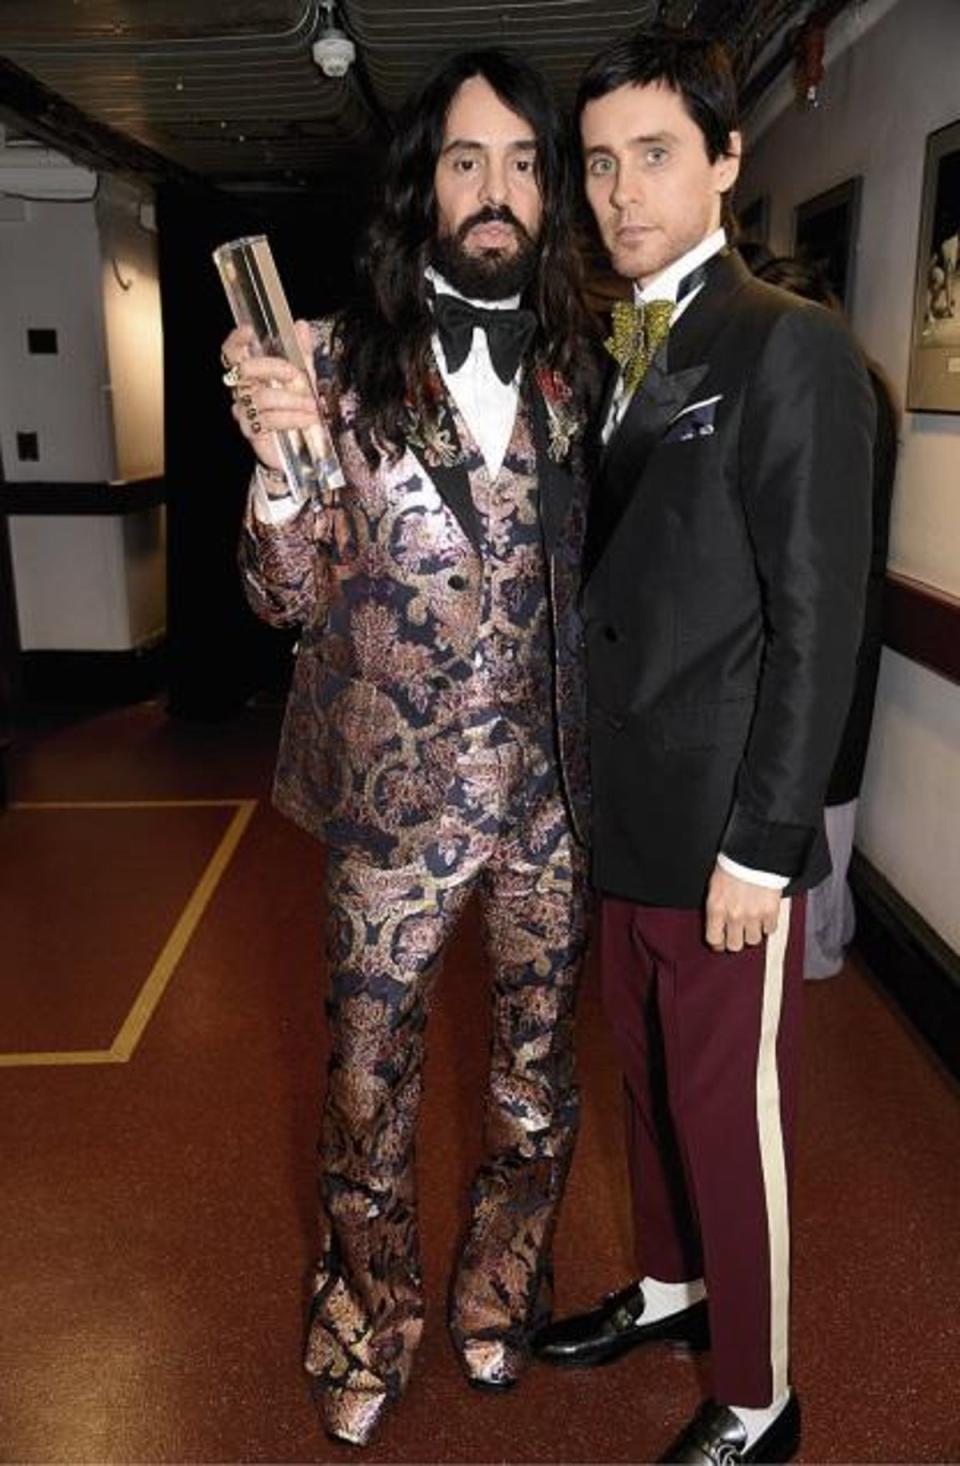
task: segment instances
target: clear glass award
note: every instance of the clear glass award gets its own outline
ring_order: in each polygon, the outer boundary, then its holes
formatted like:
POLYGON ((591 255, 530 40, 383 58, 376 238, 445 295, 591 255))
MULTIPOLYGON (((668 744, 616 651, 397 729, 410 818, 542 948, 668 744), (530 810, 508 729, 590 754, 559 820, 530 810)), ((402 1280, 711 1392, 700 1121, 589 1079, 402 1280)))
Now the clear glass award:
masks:
MULTIPOLYGON (((310 377, 267 237, 260 234, 227 242, 215 250, 213 256, 237 326, 251 326, 255 337, 254 354, 283 357, 310 377)), ((300 505, 313 495, 324 509, 337 509, 344 480, 329 433, 324 425, 322 406, 318 403, 321 424, 306 431, 290 430, 275 433, 289 490, 294 500, 300 505)))

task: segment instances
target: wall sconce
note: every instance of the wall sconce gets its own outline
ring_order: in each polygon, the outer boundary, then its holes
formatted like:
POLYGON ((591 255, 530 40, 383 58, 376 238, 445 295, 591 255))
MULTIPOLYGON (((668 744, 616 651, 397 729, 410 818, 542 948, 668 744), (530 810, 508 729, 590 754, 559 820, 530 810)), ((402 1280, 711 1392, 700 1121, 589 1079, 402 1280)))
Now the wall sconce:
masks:
POLYGON ((129 291, 133 286, 135 275, 135 270, 129 266, 125 267, 125 277, 115 256, 111 256, 110 261, 113 273, 119 287, 125 292, 129 291))
POLYGON ((824 60, 826 33, 826 22, 815 12, 802 25, 796 35, 794 72, 795 86, 798 106, 815 109, 819 104, 819 87, 825 72, 824 60))

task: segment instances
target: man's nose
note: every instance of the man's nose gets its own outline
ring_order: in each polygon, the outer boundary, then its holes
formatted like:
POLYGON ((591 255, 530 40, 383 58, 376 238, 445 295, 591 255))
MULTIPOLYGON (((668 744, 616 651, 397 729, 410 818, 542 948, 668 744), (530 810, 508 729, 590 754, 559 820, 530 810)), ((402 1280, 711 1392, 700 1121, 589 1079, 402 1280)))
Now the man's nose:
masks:
POLYGON ((503 204, 507 199, 508 186, 507 169, 504 161, 497 159, 489 159, 484 170, 482 178, 480 196, 482 202, 497 205, 503 204))
POLYGON ((611 205, 620 211, 632 204, 639 204, 642 200, 642 186, 636 174, 622 168, 618 168, 615 173, 610 196, 611 205))

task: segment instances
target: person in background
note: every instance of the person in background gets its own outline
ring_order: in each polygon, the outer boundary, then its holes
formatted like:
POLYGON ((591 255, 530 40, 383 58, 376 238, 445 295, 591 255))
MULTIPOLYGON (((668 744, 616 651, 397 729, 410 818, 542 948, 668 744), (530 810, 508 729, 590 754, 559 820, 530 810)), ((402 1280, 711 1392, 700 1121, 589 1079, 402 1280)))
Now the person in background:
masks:
POLYGON ((318 419, 308 383, 283 361, 250 358, 242 330, 224 344, 237 421, 258 455, 240 556, 250 603, 268 622, 303 626, 276 774, 277 807, 326 841, 331 1053, 320 1143, 322 1227, 305 1358, 330 1435, 364 1445, 405 1386, 425 1320, 413 1156, 431 984, 447 941, 472 892, 479 893, 493 975, 491 1064, 486 1094, 486 1155, 476 1175, 449 1296, 449 1328, 468 1383, 492 1391, 514 1386, 527 1362, 530 1333, 551 1313, 551 1243, 580 1113, 573 1060, 575 994, 587 935, 585 714, 578 595, 586 484, 577 464, 590 387, 578 263, 570 243, 571 194, 563 125, 536 71, 510 53, 488 50, 453 57, 410 104, 390 145, 383 201, 363 255, 362 297, 338 319, 318 324, 310 337, 318 387, 345 481, 338 510, 292 506, 270 429, 309 429, 318 419))
POLYGON ((800 1408, 789 1371, 790 1185, 799 1052, 804 895, 830 868, 823 826, 824 795, 852 689, 867 570, 874 403, 859 351, 836 315, 754 279, 728 243, 722 219, 741 158, 734 79, 723 47, 681 32, 656 29, 620 39, 589 63, 576 100, 587 197, 616 271, 632 283, 635 300, 614 308, 609 389, 601 421, 605 444, 590 502, 583 589, 593 790, 593 877, 601 895, 601 976, 605 1005, 626 1079, 627 1131, 639 1272, 598 1306, 544 1328, 534 1342, 539 1356, 556 1364, 593 1365, 659 1341, 701 1346, 710 1335, 713 1392, 661 1458, 700 1466, 789 1460, 801 1442, 800 1408))
MULTIPOLYGON (((873 456, 872 545, 863 627, 852 699, 826 794, 825 825, 832 867, 830 874, 808 893, 805 946, 805 977, 824 978, 839 973, 855 929, 854 905, 847 878, 853 845, 857 806, 867 754, 882 650, 884 593, 889 544, 890 520, 898 447, 898 413, 889 386, 877 365, 867 359, 865 363, 876 402, 877 424, 873 456)), ((756 277, 841 313, 843 308, 822 271, 798 258, 780 256, 754 266, 756 277)))
POLYGON ((774 258, 768 246, 759 241, 734 239, 737 251, 753 274, 757 275, 762 267, 774 258))

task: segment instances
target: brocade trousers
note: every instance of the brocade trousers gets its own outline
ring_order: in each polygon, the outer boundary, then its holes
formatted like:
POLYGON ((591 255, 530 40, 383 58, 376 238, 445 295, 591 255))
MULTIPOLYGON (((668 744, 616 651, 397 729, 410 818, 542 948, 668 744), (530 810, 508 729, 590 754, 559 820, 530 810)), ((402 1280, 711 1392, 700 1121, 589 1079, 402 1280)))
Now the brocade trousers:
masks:
POLYGON ((439 956, 472 891, 479 894, 492 973, 492 1044, 485 1112, 485 1157, 472 1185, 468 1226, 450 1292, 450 1330, 468 1377, 489 1384, 515 1377, 525 1358, 527 1337, 550 1306, 550 1248, 578 1122, 573 1046, 576 988, 586 941, 586 856, 574 839, 553 769, 526 774, 522 750, 514 742, 504 747, 479 746, 464 753, 435 839, 415 863, 392 869, 332 850, 328 864, 331 1053, 320 1142, 322 1235, 305 1364, 320 1390, 340 1397, 340 1413, 401 1394, 423 1326, 424 1307, 413 1160, 426 1024, 439 956))

